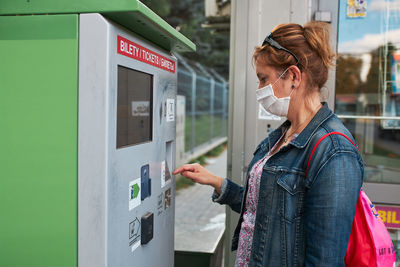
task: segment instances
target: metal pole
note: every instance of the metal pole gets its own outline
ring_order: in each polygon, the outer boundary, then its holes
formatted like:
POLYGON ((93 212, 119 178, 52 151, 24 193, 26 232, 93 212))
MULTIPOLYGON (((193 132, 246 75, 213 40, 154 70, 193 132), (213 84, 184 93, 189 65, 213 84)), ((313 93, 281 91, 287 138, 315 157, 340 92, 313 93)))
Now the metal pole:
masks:
POLYGON ((225 81, 223 84, 223 89, 222 87, 223 93, 223 111, 222 120, 223 118, 222 125, 222 136, 227 136, 227 115, 228 111, 227 106, 227 99, 229 91, 227 87, 227 83, 225 81))
POLYGON ((210 120, 210 143, 213 138, 214 132, 214 112, 214 105, 215 87, 215 81, 216 80, 212 79, 209 81, 211 82, 210 99, 210 115, 211 113, 210 120))
POLYGON ((373 120, 400 120, 400 117, 386 116, 367 116, 349 115, 340 115, 339 113, 338 118, 345 119, 356 119, 373 120))
POLYGON ((195 141, 195 127, 196 103, 196 83, 197 77, 196 72, 193 71, 192 74, 192 86, 191 107, 192 114, 191 127, 191 152, 194 153, 195 141))

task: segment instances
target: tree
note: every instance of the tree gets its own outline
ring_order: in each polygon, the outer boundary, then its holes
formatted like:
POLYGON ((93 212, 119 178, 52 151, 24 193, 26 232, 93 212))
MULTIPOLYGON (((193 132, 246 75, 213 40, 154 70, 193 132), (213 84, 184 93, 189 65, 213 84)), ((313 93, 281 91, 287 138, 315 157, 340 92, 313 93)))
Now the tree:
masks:
POLYGON ((359 90, 362 83, 361 80, 361 75, 360 77, 361 72, 362 60, 358 58, 347 55, 339 55, 337 59, 336 82, 336 94, 340 95, 341 94, 355 94, 359 93, 359 90))
POLYGON ((183 56, 192 60, 200 63, 205 66, 213 68, 219 73, 227 79, 229 75, 229 36, 223 35, 213 35, 211 31, 202 27, 202 24, 206 22, 205 13, 205 5, 204 0, 143 0, 142 2, 163 18, 165 20, 172 26, 196 44, 197 48, 197 52, 182 53, 183 56))
POLYGON ((170 12, 170 4, 168 0, 144 0, 140 1, 142 2, 153 11, 158 15, 161 17, 164 17, 169 16, 170 12))

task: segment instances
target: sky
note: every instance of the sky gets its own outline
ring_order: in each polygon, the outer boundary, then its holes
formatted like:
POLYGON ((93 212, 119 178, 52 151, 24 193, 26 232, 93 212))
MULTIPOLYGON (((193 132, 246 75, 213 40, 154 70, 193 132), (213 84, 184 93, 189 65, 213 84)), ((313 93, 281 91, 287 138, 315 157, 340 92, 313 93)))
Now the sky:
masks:
POLYGON ((338 50, 339 53, 355 53, 359 54, 366 53, 376 48, 381 44, 385 43, 385 39, 396 44, 400 50, 400 0, 367 0, 367 12, 365 17, 355 18, 351 18, 347 16, 347 0, 340 0, 339 15, 339 26, 338 41, 339 45, 338 50))

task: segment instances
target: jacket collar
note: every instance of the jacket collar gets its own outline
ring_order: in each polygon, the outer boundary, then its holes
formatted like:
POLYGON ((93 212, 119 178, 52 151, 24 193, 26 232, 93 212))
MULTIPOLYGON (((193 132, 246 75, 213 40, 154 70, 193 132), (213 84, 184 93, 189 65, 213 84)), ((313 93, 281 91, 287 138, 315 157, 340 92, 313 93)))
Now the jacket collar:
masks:
MULTIPOLYGON (((323 106, 319 110, 313 118, 303 130, 296 138, 296 139, 291 142, 292 145, 298 148, 304 148, 307 144, 315 132, 320 126, 324 122, 334 114, 329 108, 326 102, 322 102, 323 106)), ((290 126, 290 121, 286 120, 282 125, 270 134, 268 138, 269 142, 269 150, 275 144, 282 135, 285 130, 290 126)), ((266 146, 266 140, 260 144, 262 148, 266 146)))

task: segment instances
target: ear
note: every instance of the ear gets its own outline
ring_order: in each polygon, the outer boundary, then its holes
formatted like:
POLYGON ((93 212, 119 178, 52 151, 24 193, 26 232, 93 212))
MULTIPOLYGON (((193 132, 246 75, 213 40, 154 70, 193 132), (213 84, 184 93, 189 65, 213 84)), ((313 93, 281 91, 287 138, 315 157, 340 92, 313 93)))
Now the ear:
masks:
POLYGON ((300 70, 297 66, 293 65, 291 66, 290 66, 288 70, 290 75, 289 76, 290 80, 295 87, 296 88, 298 88, 302 80, 302 74, 300 70))

